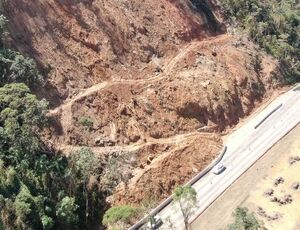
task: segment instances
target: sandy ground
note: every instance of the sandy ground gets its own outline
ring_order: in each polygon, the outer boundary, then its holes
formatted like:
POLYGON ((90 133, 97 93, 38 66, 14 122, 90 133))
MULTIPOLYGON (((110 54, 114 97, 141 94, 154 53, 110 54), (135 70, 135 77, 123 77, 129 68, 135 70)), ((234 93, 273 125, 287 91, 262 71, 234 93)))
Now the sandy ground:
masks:
POLYGON ((267 229, 278 229, 293 230, 300 229, 300 190, 294 191, 290 186, 295 182, 300 182, 300 177, 299 173, 300 167, 300 161, 290 166, 289 158, 293 156, 300 156, 300 143, 299 139, 300 131, 300 125, 299 125, 287 135, 270 150, 254 165, 245 173, 218 199, 196 220, 192 224, 192 230, 212 230, 225 229, 228 224, 232 222, 232 213, 237 206, 245 206, 257 214, 255 215, 264 222, 267 229), (272 188, 274 191, 274 196, 280 198, 288 194, 292 195, 292 203, 280 206, 278 203, 270 202, 270 197, 266 197, 264 194, 265 191, 272 188), (277 212, 281 217, 277 220, 273 221, 269 221, 264 217, 258 215, 257 210, 258 206, 264 209, 269 216, 274 216, 277 212), (284 183, 275 187, 273 183, 279 176, 284 177, 284 183))

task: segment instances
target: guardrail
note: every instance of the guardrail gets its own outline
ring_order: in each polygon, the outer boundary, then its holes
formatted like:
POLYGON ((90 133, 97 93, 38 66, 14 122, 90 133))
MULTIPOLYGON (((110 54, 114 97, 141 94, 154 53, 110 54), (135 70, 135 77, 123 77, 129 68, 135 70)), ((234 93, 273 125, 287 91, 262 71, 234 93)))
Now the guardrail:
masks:
MULTIPOLYGON (((143 226, 148 221, 151 216, 155 216, 158 213, 173 201, 173 199, 172 195, 166 199, 146 216, 143 218, 138 222, 129 228, 128 230, 136 230, 143 226)), ((227 148, 227 146, 224 146, 221 151, 217 158, 216 158, 204 169, 194 177, 188 182, 185 184, 191 186, 208 173, 215 165, 221 161, 226 152, 227 148)))
POLYGON ((268 118, 275 112, 280 108, 282 107, 282 104, 281 104, 278 106, 265 116, 254 128, 255 129, 257 129, 265 120, 266 122, 267 117, 268 118))

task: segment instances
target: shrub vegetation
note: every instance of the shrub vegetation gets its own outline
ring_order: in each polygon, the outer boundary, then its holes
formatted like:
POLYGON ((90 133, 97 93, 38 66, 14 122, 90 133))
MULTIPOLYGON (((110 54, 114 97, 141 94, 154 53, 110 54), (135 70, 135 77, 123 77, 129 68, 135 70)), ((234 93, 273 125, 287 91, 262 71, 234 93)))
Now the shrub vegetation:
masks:
POLYGON ((228 226, 228 230, 261 230, 265 229, 263 224, 261 221, 257 220, 253 213, 249 213, 248 209, 244 207, 237 207, 233 214, 234 219, 234 223, 233 223, 228 226))
POLYGON ((107 210, 103 218, 103 224, 106 226, 112 226, 116 228, 121 227, 125 227, 126 224, 130 224, 132 220, 133 219, 137 217, 141 209, 127 205, 123 205, 121 206, 115 206, 107 210))

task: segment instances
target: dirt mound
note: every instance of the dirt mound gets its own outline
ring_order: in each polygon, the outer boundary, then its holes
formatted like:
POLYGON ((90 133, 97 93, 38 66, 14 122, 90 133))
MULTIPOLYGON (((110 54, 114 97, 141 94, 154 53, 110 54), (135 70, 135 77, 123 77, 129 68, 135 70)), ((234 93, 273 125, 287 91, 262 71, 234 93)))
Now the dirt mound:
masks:
POLYGON ((140 149, 137 154, 148 157, 144 164, 140 165, 141 169, 136 170, 135 175, 131 180, 131 182, 126 188, 122 183, 113 199, 113 203, 138 203, 136 204, 146 203, 150 201, 159 201, 169 196, 171 191, 173 191, 176 185, 185 183, 200 171, 207 165, 217 156, 218 152, 221 148, 221 140, 216 136, 205 136, 198 134, 196 134, 179 141, 175 144, 169 144, 151 145, 140 149), (155 156, 156 149, 161 149, 164 150, 157 155, 159 156, 155 156))

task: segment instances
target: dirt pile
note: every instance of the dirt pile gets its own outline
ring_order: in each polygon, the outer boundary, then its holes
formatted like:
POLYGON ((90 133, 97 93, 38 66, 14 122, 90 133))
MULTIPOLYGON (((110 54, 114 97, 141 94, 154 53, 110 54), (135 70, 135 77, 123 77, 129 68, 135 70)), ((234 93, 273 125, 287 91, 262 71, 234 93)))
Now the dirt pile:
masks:
POLYGON ((53 108, 49 114, 54 120, 47 137, 55 147, 61 149, 66 153, 85 145, 90 146, 95 153, 108 155, 117 152, 134 152, 135 163, 128 168, 129 179, 120 183, 113 202, 142 202, 143 198, 159 200, 168 195, 177 184, 184 183, 194 174, 205 167, 216 155, 221 147, 219 135, 204 135, 199 132, 217 133, 238 123, 239 119, 249 114, 258 102, 271 90, 276 74, 276 63, 269 57, 262 53, 250 42, 237 36, 226 34, 224 26, 220 21, 216 5, 209 1, 169 0, 127 0, 123 1, 111 0, 87 0, 83 1, 67 0, 11 0, 8 4, 9 25, 14 45, 20 50, 34 57, 48 74, 47 84, 39 94, 49 99, 53 108))
POLYGON ((116 203, 135 203, 139 204, 154 201, 158 201, 169 196, 171 190, 172 192, 176 185, 186 182, 199 172, 215 158, 222 147, 220 138, 216 136, 207 136, 197 133, 177 140, 176 144, 172 143, 156 144, 148 145, 137 151, 137 156, 144 158, 148 156, 143 162, 134 172, 131 180, 127 187, 122 184, 117 190, 113 201, 116 203))

